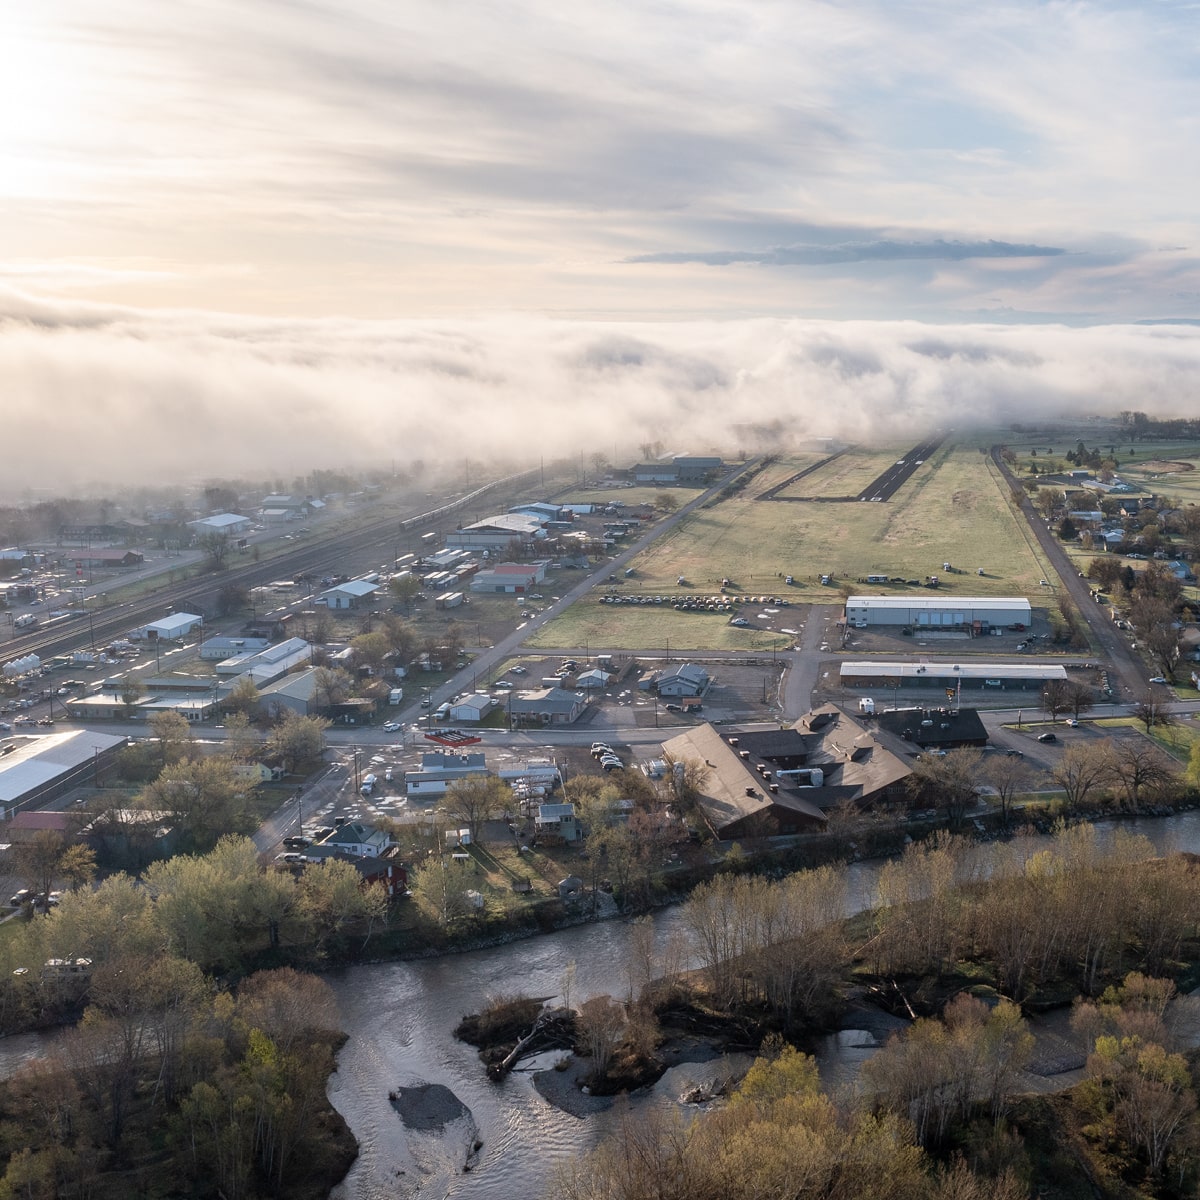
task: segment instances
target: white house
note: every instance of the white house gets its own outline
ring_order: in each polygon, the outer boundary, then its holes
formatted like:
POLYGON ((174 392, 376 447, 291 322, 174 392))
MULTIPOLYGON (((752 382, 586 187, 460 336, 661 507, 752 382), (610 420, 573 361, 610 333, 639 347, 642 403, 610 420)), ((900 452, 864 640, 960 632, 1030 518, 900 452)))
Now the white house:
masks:
POLYGON ((485 693, 476 693, 458 698, 452 703, 449 713, 449 718, 456 722, 478 722, 482 720, 497 707, 496 701, 489 695, 485 693))
POLYGON ((342 826, 320 842, 308 848, 305 853, 307 857, 324 857, 336 854, 347 854, 356 857, 377 857, 385 852, 392 843, 389 834, 372 826, 352 821, 342 826))
POLYGON ((705 668, 695 664, 682 664, 669 668, 659 673, 655 679, 658 695, 663 696, 694 697, 703 695, 710 685, 710 677, 705 668))

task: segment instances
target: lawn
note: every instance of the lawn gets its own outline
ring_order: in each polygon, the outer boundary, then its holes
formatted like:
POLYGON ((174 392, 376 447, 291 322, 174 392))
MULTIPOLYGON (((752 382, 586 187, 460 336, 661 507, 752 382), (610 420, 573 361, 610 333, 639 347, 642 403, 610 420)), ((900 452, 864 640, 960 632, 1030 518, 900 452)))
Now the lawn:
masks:
MULTIPOLYGON (((1190 756, 1192 745, 1200 739, 1200 730, 1194 725, 1184 720, 1170 726, 1153 726, 1149 735, 1152 741, 1167 753, 1180 762, 1187 763, 1190 756)), ((1132 727, 1143 734, 1145 730, 1143 723, 1132 717, 1099 718, 1093 724, 1107 728, 1132 727)))
MULTIPOLYGON (((738 494, 713 501, 681 522, 634 559, 636 594, 674 596, 687 592, 718 594, 724 577, 731 581, 729 591, 784 595, 793 603, 840 603, 839 582, 857 589, 865 575, 877 573, 908 579, 941 574, 945 593, 965 595, 1045 597, 1038 580, 1053 577, 1023 519, 1013 514, 1004 484, 988 457, 975 448, 941 447, 886 504, 758 501, 755 497, 815 460, 811 455, 780 460, 738 494), (834 573, 834 587, 820 585, 821 573, 834 573), (955 563, 963 573, 945 574, 943 561, 955 563)), ((727 615, 678 613, 666 606, 638 607, 603 605, 595 593, 546 626, 530 642, 537 646, 627 645, 631 650, 662 647, 760 650, 788 643, 789 637, 729 627, 727 615)), ((912 448, 907 444, 865 454, 877 472, 912 448)), ((870 586, 871 593, 913 594, 905 585, 870 586)), ((782 616, 773 623, 778 627, 796 627, 782 616)))

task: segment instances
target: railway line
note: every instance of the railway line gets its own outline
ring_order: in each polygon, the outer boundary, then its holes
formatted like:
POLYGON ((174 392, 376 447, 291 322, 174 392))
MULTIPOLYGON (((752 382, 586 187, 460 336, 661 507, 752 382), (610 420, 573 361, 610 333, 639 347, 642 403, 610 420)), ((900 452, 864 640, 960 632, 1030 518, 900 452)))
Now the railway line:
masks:
POLYGON ((352 531, 316 535, 302 545, 264 563, 254 563, 199 578, 167 584, 142 599, 111 604, 50 628, 37 628, 4 644, 0 654, 5 662, 31 653, 44 658, 102 645, 163 614, 169 608, 181 611, 211 612, 219 589, 232 585, 257 587, 282 577, 334 571, 346 558, 380 547, 393 550, 398 538, 426 525, 434 526, 500 488, 523 483, 539 474, 536 469, 500 478, 442 505, 404 517, 394 515, 368 523, 352 531))

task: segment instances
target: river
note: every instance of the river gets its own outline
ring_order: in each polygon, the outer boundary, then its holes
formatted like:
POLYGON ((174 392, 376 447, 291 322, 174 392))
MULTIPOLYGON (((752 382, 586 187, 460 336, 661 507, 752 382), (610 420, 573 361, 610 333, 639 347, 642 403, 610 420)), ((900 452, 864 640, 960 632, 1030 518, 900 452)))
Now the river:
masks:
MULTIPOLYGON (((569 963, 574 963, 573 1000, 599 994, 624 995, 631 926, 621 920, 578 927, 486 950, 431 960, 357 967, 331 977, 349 1034, 329 1094, 360 1142, 360 1156, 346 1180, 332 1193, 336 1200, 445 1200, 454 1197, 494 1200, 545 1195, 557 1165, 584 1152, 612 1131, 618 1118, 616 1109, 579 1120, 552 1107, 537 1093, 528 1074, 518 1071, 499 1084, 489 1083, 474 1049, 454 1039, 452 1031, 462 1015, 478 1011, 489 996, 517 992, 540 997, 560 996, 569 963), (388 1101, 389 1090, 422 1082, 444 1084, 470 1109, 483 1145, 469 1173, 460 1173, 463 1138, 408 1133, 388 1101)), ((1200 812, 1167 818, 1098 825, 1101 840, 1110 840, 1118 827, 1146 835, 1160 852, 1200 851, 1200 812)), ((851 1030, 823 1041, 818 1057, 827 1086, 849 1083, 858 1064, 874 1050, 875 1042, 851 1030)), ((631 1098, 631 1106, 673 1105, 686 1084, 722 1075, 726 1068, 718 1063, 676 1067, 646 1094, 631 1098)), ((881 864, 866 861, 847 868, 847 907, 852 913, 870 903, 881 864)), ((681 909, 672 907, 653 916, 660 950, 683 926, 681 909)), ((1051 1040, 1066 1031, 1061 1013, 1039 1021, 1038 1036, 1051 1040)), ((1060 1087, 1074 1081, 1068 1074, 1041 1084, 1060 1087)))
MULTIPOLYGON (((535 1090, 529 1072, 518 1070, 497 1085, 488 1081, 474 1049, 452 1037, 460 1017, 479 1010, 490 996, 516 992, 539 997, 561 996, 569 965, 573 963, 572 999, 576 1002, 596 994, 625 995, 631 928, 628 922, 607 920, 484 950, 427 960, 361 966, 326 976, 339 1000, 347 1038, 328 1094, 360 1143, 360 1155, 346 1179, 331 1193, 336 1200, 509 1200, 516 1196, 535 1198, 549 1191, 556 1166, 592 1147, 615 1128, 619 1107, 579 1120, 548 1104, 535 1090), (392 1089, 425 1083, 447 1086, 470 1111, 473 1125, 452 1127, 446 1135, 408 1131, 387 1097, 392 1089), (475 1137, 483 1143, 467 1174, 459 1169, 475 1137)), ((1166 818, 1097 826, 1101 840, 1110 840, 1118 827, 1144 834, 1161 853, 1183 850, 1200 853, 1200 811, 1166 818)), ((817 1054, 824 1082, 835 1089, 852 1081, 858 1065, 875 1049, 875 1042, 852 1029, 824 1040, 817 1054)), ((684 1088, 744 1066, 744 1061, 676 1066, 653 1088, 628 1100, 629 1106, 674 1106, 684 1088)), ((44 1052, 54 1034, 28 1034, 0 1040, 0 1073, 7 1076, 23 1062, 44 1052)), ((847 867, 847 912, 859 911, 871 901, 881 863, 864 861, 847 867)), ((653 916, 660 951, 683 930, 682 909, 673 906, 653 916)), ((1039 1039, 1065 1033, 1065 1014, 1052 1014, 1035 1022, 1039 1039)), ((1059 1075, 1041 1086, 1066 1086, 1073 1077, 1059 1075)))

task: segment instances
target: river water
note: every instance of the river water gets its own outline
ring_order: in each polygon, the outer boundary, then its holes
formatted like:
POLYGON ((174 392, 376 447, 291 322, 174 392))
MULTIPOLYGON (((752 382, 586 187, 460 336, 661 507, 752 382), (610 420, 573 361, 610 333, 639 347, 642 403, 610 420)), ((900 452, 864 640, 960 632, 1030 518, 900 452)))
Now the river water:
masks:
MULTIPOLYGON (((328 1093, 360 1143, 360 1155, 347 1178, 331 1193, 336 1200, 511 1200, 516 1197, 535 1199, 551 1190, 555 1168, 594 1146, 617 1126, 621 1106, 579 1120, 550 1105, 535 1090, 529 1072, 518 1070, 497 1085, 489 1081, 473 1048, 454 1039, 452 1031, 462 1016, 479 1010, 490 996, 517 993, 539 997, 561 997, 569 965, 574 964, 570 998, 576 1002, 605 992, 621 999, 626 993, 632 926, 616 920, 585 925, 485 950, 428 960, 362 966, 326 976, 337 996, 348 1036, 328 1093), (392 1089, 424 1083, 444 1085, 470 1110, 472 1121, 451 1126, 442 1134, 411 1132, 401 1122, 387 1095, 392 1089), (475 1140, 483 1142, 467 1173, 461 1169, 475 1140)), ((684 1089, 745 1067, 745 1060, 675 1066, 655 1087, 622 1103, 637 1111, 648 1106, 675 1107, 684 1089)), ((876 1041, 852 1029, 824 1040, 817 1054, 824 1082, 834 1088, 851 1083, 858 1065, 875 1049, 876 1041)), ((1161 853, 1183 850, 1200 853, 1200 811, 1163 819, 1123 823, 1122 828, 1146 835, 1161 853)), ((0 1039, 0 1074, 7 1076, 23 1062, 44 1052, 53 1036, 33 1034, 0 1039)), ((867 861, 847 867, 847 911, 857 911, 870 904, 881 864, 867 861)), ((652 917, 660 952, 683 932, 682 909, 673 906, 652 917)), ((1066 1032, 1064 1014, 1039 1019, 1038 1038, 1066 1032)), ((1098 825, 1101 840, 1111 840, 1117 826, 1098 825)), ((1071 1076, 1055 1076, 1046 1086, 1069 1085, 1071 1076)))
MULTIPOLYGON (((579 1120, 550 1105, 537 1093, 528 1074, 518 1071, 497 1085, 488 1081, 474 1049, 455 1040, 451 1031, 462 1016, 479 1010, 489 996, 518 992, 537 997, 560 997, 568 965, 574 962, 573 1001, 597 994, 625 995, 631 925, 608 920, 486 950, 432 960, 356 967, 331 978, 349 1034, 329 1096, 360 1141, 360 1158, 333 1196, 339 1200, 486 1198, 538 1197, 550 1191, 556 1166, 588 1150, 616 1127, 618 1108, 579 1120), (423 1082, 444 1084, 471 1110, 482 1147, 468 1174, 459 1171, 466 1151, 460 1132, 443 1138, 407 1132, 387 1100, 389 1089, 423 1082)), ((825 1040, 817 1054, 827 1086, 845 1086, 877 1043, 851 1029, 825 1040)), ((1200 851, 1200 812, 1163 819, 1125 822, 1119 827, 1146 835, 1160 852, 1200 851)), ((687 1084, 725 1075, 730 1067, 717 1063, 676 1067, 652 1089, 627 1101, 631 1107, 674 1106, 687 1084)), ((847 911, 857 911, 871 903, 880 863, 852 863, 847 870, 847 911)), ((660 950, 683 929, 682 911, 675 906, 653 917, 660 950)), ((1038 1027, 1039 1038, 1052 1039, 1066 1032, 1063 1014, 1054 1014, 1038 1027)), ((1111 840, 1118 826, 1102 823, 1097 830, 1102 841, 1111 840)), ((1073 1077, 1056 1076, 1044 1086, 1066 1086, 1073 1077)))

